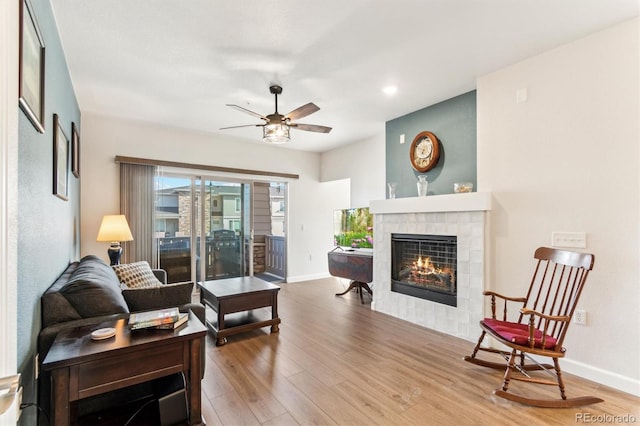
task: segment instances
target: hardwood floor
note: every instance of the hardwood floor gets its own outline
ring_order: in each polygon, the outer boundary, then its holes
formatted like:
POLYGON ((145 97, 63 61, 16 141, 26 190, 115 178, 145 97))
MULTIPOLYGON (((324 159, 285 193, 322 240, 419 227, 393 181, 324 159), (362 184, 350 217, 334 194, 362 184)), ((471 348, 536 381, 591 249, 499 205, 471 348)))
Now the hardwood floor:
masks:
MULTIPOLYGON (((203 385, 203 413, 208 425, 450 425, 568 424, 593 422, 618 423, 613 416, 632 416, 640 423, 640 398, 564 373, 568 397, 595 395, 605 399, 604 403, 571 409, 541 409, 519 405, 493 396, 491 391, 501 384, 502 373, 465 362, 461 358, 471 352, 473 343, 426 329, 386 315, 371 311, 369 304, 362 305, 354 292, 338 298, 334 294, 344 290, 346 282, 334 278, 282 285, 279 297, 280 333, 269 335, 269 328, 230 337, 226 346, 216 347, 212 338, 207 338, 207 363, 203 385)), ((555 386, 544 390, 551 398, 559 395, 555 386)), ((519 386, 532 386, 516 382, 511 385, 514 390, 519 386)))

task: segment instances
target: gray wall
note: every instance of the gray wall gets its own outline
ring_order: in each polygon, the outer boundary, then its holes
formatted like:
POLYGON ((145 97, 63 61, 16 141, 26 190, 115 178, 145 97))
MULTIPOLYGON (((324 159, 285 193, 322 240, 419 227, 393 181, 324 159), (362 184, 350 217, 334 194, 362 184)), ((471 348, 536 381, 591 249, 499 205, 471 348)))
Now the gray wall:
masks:
MULTIPOLYGON (((31 1, 45 44, 45 134, 38 132, 23 112, 19 112, 18 197, 18 278, 17 295, 18 299, 17 354, 18 366, 24 388, 23 401, 28 402, 36 401, 37 388, 34 376, 34 357, 37 351, 37 336, 41 326, 40 296, 70 263, 78 258, 80 251, 80 181, 70 173, 68 189, 69 201, 65 201, 53 195, 53 114, 58 113, 64 133, 70 141, 72 121, 80 127, 80 114, 49 1, 31 1)), ((34 425, 37 411, 33 406, 23 411, 20 425, 34 425)))
POLYGON ((428 182, 428 195, 453 193, 454 182, 473 182, 475 192, 477 185, 476 136, 477 132, 476 117, 476 92, 472 91, 392 120, 386 123, 386 182, 397 182, 396 194, 397 198, 417 196, 417 183, 419 173, 412 168, 409 157, 409 150, 414 137, 422 131, 432 131, 440 141, 440 158, 438 164, 426 173, 428 182), (400 134, 405 134, 405 144, 400 144, 400 134))

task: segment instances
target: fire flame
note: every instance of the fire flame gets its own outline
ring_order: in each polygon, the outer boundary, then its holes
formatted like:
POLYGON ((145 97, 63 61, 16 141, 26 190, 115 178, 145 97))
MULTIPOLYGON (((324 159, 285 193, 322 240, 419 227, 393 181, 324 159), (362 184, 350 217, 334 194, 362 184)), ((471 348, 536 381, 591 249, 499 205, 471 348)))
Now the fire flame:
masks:
POLYGON ((420 256, 417 261, 414 262, 414 269, 420 273, 440 273, 441 271, 432 264, 429 257, 425 257, 424 259, 420 256))
POLYGON ((426 256, 424 257, 420 256, 410 264, 410 277, 409 282, 420 285, 435 286, 439 288, 455 288, 455 273, 453 269, 448 266, 440 267, 433 263, 432 263, 430 258, 426 256))

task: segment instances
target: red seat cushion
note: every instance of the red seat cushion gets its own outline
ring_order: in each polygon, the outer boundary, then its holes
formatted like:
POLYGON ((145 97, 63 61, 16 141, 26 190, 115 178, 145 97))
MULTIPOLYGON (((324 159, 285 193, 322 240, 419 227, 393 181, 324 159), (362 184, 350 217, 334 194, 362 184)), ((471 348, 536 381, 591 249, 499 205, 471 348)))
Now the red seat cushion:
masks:
MULTIPOLYGON (((483 323, 503 339, 510 342, 525 346, 529 346, 529 329, 528 324, 517 323, 488 318, 484 318, 483 323)), ((540 330, 536 329, 534 331, 534 347, 539 348, 543 348, 542 341, 543 334, 540 330)), ((547 335, 545 342, 544 349, 553 349, 556 345, 557 341, 554 337, 547 335)))

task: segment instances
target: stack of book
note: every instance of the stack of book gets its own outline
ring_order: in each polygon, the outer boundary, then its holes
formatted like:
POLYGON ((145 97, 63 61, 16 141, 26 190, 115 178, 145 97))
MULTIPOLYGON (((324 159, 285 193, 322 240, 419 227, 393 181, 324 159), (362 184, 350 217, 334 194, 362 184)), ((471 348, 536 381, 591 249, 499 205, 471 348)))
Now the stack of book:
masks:
POLYGON ((172 308, 150 311, 134 313, 131 313, 128 322, 132 330, 149 328, 162 329, 176 329, 188 321, 188 313, 180 313, 177 307, 176 308, 172 308))

